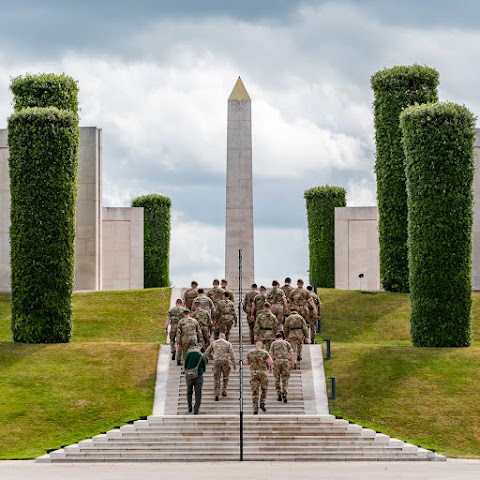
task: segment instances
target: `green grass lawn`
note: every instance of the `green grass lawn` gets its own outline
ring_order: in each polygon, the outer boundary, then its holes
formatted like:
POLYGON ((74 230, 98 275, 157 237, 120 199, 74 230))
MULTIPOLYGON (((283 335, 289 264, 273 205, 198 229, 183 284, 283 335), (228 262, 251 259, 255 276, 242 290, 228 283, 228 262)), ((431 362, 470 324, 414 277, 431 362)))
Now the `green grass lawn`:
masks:
POLYGON ((480 383, 477 378, 480 371, 480 293, 474 293, 472 330, 474 339, 473 346, 468 348, 413 348, 409 339, 409 295, 404 294, 352 292, 326 289, 319 292, 322 303, 322 338, 330 338, 332 345, 332 359, 325 363, 327 377, 337 377, 337 399, 330 401, 330 413, 449 456, 462 457, 480 457, 480 383))
POLYGON ((11 341, 10 324, 10 300, 7 294, 0 295, 0 423, 2 430, 0 437, 0 459, 33 458, 53 449, 79 441, 141 417, 151 414, 159 345, 165 342, 164 326, 169 304, 170 289, 147 289, 142 291, 78 293, 73 296, 73 338, 71 343, 48 345, 16 344, 11 341))

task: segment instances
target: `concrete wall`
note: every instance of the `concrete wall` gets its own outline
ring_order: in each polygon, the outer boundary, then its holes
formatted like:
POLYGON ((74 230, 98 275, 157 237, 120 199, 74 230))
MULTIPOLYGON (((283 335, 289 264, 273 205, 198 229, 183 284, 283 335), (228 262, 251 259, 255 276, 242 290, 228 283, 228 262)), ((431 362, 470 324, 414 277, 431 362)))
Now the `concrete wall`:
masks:
POLYGON ((0 129, 0 291, 10 291, 10 249, 9 236, 10 214, 10 189, 9 182, 7 129, 0 129))
POLYGON ((128 208, 105 207, 103 211, 103 241, 102 254, 103 290, 144 289, 144 215, 143 208, 134 207, 128 208))
POLYGON ((378 212, 377 207, 336 207, 335 212, 335 288, 355 290, 380 290, 379 244, 378 235, 378 212), (358 277, 363 273, 363 278, 358 277))

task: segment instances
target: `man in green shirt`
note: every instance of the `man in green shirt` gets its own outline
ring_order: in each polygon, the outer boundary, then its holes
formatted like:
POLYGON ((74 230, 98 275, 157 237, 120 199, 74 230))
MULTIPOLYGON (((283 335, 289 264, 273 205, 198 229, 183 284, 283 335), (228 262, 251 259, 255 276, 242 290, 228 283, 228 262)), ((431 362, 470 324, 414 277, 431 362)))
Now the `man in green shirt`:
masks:
POLYGON ((188 411, 192 413, 192 407, 193 391, 195 391, 195 404, 193 410, 194 414, 198 414, 201 403, 203 382, 203 375, 206 369, 207 359, 204 354, 200 350, 200 344, 196 343, 193 348, 194 349, 188 351, 184 359, 184 365, 185 371, 194 368, 198 365, 198 374, 197 378, 186 381, 187 387, 187 395, 188 411))

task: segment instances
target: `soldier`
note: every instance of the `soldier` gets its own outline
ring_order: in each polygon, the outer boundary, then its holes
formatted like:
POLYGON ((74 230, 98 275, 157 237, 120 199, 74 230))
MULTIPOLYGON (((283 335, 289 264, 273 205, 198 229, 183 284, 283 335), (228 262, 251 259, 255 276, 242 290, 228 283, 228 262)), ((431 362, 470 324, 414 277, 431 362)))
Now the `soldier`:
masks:
POLYGON ((285 294, 288 302, 289 295, 293 288, 291 285, 291 278, 287 277, 286 277, 284 281, 284 285, 281 287, 285 294))
POLYGON ((227 288, 228 283, 226 279, 222 279, 221 282, 221 287, 224 291, 228 293, 228 298, 233 302, 235 302, 233 292, 227 288))
POLYGON ((253 408, 253 413, 258 415, 258 409, 259 391, 261 388, 260 407, 265 413, 266 411, 265 402, 268 390, 268 386, 267 367, 271 372, 271 366, 273 362, 267 351, 263 349, 263 345, 261 341, 257 341, 255 345, 257 347, 249 352, 246 358, 245 364, 250 366, 251 377, 250 382, 252 394, 253 408))
POLYGON ((225 333, 226 340, 229 340, 230 332, 233 325, 236 327, 237 325, 237 317, 234 304, 229 298, 229 293, 224 291, 224 299, 220 301, 217 305, 218 323, 218 333, 225 333))
POLYGON ((313 287, 309 285, 307 288, 312 298, 316 308, 317 314, 315 315, 313 310, 309 304, 309 317, 308 321, 310 329, 310 343, 315 344, 316 342, 316 337, 318 321, 321 315, 321 303, 319 298, 317 294, 313 291, 313 287))
POLYGON ((254 337, 255 341, 260 340, 264 345, 266 350, 269 350, 272 342, 277 331, 277 319, 270 310, 271 306, 268 302, 265 302, 263 309, 257 316, 254 329, 254 337))
POLYGON ((175 360, 176 356, 176 344, 175 340, 177 329, 178 323, 183 317, 183 313, 182 300, 177 298, 175 307, 171 308, 168 313, 166 326, 164 331, 168 332, 168 328, 170 325, 170 343, 172 356, 172 360, 175 360))
POLYGON ((214 329, 215 339, 217 339, 219 330, 218 329, 218 316, 217 307, 219 302, 224 298, 223 293, 223 289, 219 287, 220 283, 218 279, 213 279, 213 287, 207 292, 207 296, 211 299, 215 307, 215 311, 212 316, 212 319, 214 323, 214 329))
POLYGON ((210 344, 205 353, 206 357, 214 362, 213 366, 214 380, 214 389, 215 401, 219 401, 220 389, 222 392, 222 396, 227 396, 227 387, 231 368, 230 367, 230 362, 233 366, 234 370, 236 370, 236 362, 233 347, 231 343, 225 339, 225 334, 220 332, 219 338, 210 344), (221 377, 223 374, 223 387, 221 388, 221 377))
POLYGON ((296 360, 293 368, 297 368, 297 362, 301 361, 302 350, 304 341, 308 336, 308 329, 305 320, 297 311, 295 306, 290 307, 290 315, 285 319, 284 332, 287 340, 292 346, 296 360))
POLYGON ((251 316, 252 307, 253 301, 255 297, 258 293, 257 288, 257 283, 252 283, 250 291, 246 293, 243 304, 243 310, 246 314, 249 327, 250 331, 250 340, 251 344, 254 344, 254 336, 253 331, 255 323, 251 316))
POLYGON ((297 279, 297 288, 293 289, 289 294, 290 306, 295 306, 299 314, 307 321, 309 317, 309 306, 312 308, 314 315, 317 315, 317 310, 309 291, 303 288, 304 283, 302 279, 297 279))
POLYGON ((204 349, 210 345, 210 338, 213 331, 213 323, 209 312, 201 308, 201 303, 199 300, 195 300, 193 305, 195 309, 191 316, 193 318, 197 320, 200 326, 202 333, 204 346, 203 344, 204 349))
POLYGON ((251 315, 251 320, 253 316, 253 321, 255 322, 258 313, 262 311, 263 310, 263 306, 266 300, 266 289, 264 286, 260 286, 259 291, 259 293, 255 296, 252 304, 251 315))
POLYGON ((200 303, 200 307, 204 310, 208 311, 212 318, 215 311, 215 307, 213 302, 209 297, 204 294, 204 289, 199 287, 198 291, 198 295, 194 300, 193 304, 197 301, 201 302, 200 303))
POLYGON ((283 339, 283 335, 281 332, 276 334, 275 340, 271 345, 269 353, 274 363, 273 366, 273 370, 277 395, 277 400, 287 403, 288 385, 290 374, 290 370, 294 368, 294 353, 290 343, 283 339))
POLYGON ((272 283, 272 290, 267 294, 266 298, 268 302, 272 305, 271 309, 272 313, 276 316, 277 320, 277 324, 280 329, 283 325, 284 319, 284 315, 288 313, 288 306, 286 298, 284 291, 280 287, 279 281, 274 280, 272 283))
POLYGON ((192 310, 193 306, 192 308, 193 301, 198 295, 197 289, 198 285, 199 284, 195 281, 191 281, 191 288, 186 291, 183 296, 183 307, 192 310))
POLYGON ((187 391, 187 397, 188 411, 192 412, 193 391, 195 393, 195 404, 193 407, 193 413, 197 416, 201 404, 203 383, 203 375, 206 369, 207 359, 204 354, 201 353, 199 344, 195 344, 191 350, 189 350, 185 357, 185 370, 191 369, 198 366, 198 376, 193 379, 186 379, 187 391))
MULTIPOLYGON (((182 356, 185 360, 185 356, 189 349, 193 348, 195 344, 203 341, 202 333, 198 322, 190 316, 190 310, 184 307, 184 316, 178 323, 176 339, 178 345, 177 349, 181 350, 182 356)), ((177 365, 181 365, 181 360, 177 354, 177 365)))

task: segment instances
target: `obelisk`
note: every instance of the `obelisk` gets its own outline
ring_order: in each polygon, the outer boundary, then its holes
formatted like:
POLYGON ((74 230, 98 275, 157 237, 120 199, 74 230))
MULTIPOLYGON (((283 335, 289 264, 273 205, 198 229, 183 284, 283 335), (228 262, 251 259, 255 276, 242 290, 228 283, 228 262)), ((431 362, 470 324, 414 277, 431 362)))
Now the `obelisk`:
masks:
POLYGON ((235 291, 239 288, 239 250, 242 249, 242 289, 249 289, 254 280, 254 245, 253 222, 252 150, 251 119, 251 100, 242 81, 239 77, 228 100, 227 153, 226 196, 226 230, 225 253, 225 277, 229 283, 229 288, 235 291))

